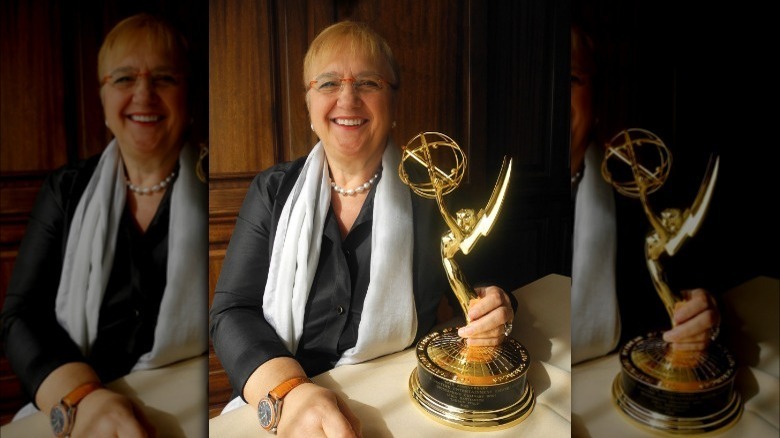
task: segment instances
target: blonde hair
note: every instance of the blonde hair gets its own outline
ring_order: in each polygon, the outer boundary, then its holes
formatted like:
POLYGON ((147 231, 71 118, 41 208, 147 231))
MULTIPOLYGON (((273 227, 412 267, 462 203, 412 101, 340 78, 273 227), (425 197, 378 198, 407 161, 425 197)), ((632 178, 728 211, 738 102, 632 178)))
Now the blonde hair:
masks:
POLYGON ((106 37, 98 53, 98 79, 102 81, 103 77, 107 74, 105 64, 111 55, 137 45, 145 45, 146 47, 160 49, 175 58, 176 65, 182 68, 184 74, 188 73, 189 66, 188 57, 188 44, 184 37, 171 25, 165 21, 150 14, 143 13, 126 18, 113 27, 106 37))
POLYGON ((312 72, 315 62, 336 52, 346 52, 352 55, 364 55, 375 61, 383 61, 388 64, 393 74, 393 78, 386 78, 396 89, 400 82, 400 70, 391 50, 385 39, 365 24, 351 21, 343 21, 332 25, 320 32, 310 45, 304 59, 303 75, 304 87, 307 88, 314 72, 312 72))

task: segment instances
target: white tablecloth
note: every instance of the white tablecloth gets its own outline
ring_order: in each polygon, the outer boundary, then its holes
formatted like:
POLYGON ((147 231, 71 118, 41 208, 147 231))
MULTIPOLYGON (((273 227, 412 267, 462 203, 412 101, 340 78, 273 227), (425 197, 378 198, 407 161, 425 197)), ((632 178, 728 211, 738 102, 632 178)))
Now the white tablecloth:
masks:
MULTIPOLYGON (((536 393, 536 407, 529 417, 516 426, 504 430, 480 433, 483 437, 516 437, 520 436, 557 437, 569 437, 571 428, 570 306, 570 278, 558 275, 549 275, 513 292, 519 303, 519 310, 515 318, 512 336, 519 340, 529 351, 531 358, 528 379, 536 393)), ((408 378, 417 365, 413 348, 407 350, 362 364, 340 367, 313 378, 316 383, 332 389, 345 399, 351 410, 361 419, 364 437, 443 437, 476 436, 471 432, 463 431, 431 421, 413 404, 408 391, 408 378)), ((267 436, 260 427, 254 409, 248 405, 209 421, 209 437, 238 437, 267 436)))
MULTIPOLYGON (((107 387, 130 397, 142 408, 147 417, 157 430, 157 436, 163 438, 190 438, 205 437, 208 414, 207 397, 207 357, 204 355, 162 368, 135 372, 108 384, 107 387)), ((49 422, 48 414, 40 412, 3 426, 0 430, 2 438, 21 437, 53 437, 49 422)))
MULTIPOLYGON (((734 355, 739 366, 735 385, 745 401, 744 413, 739 422, 730 429, 713 435, 721 437, 752 438, 780 437, 780 322, 780 280, 766 277, 759 277, 725 293, 722 304, 723 333, 728 335, 723 337, 722 342, 734 355)), ((572 410, 572 436, 577 437, 653 437, 657 435, 636 427, 621 415, 612 402, 611 391, 612 381, 621 369, 616 353, 576 365, 573 369, 572 410)))

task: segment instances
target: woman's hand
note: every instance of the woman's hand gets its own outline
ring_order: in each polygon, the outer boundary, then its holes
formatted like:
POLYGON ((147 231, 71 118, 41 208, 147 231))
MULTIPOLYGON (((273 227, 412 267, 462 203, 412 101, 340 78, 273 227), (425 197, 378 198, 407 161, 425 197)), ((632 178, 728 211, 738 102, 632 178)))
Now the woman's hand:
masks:
POLYGON ((699 351, 704 350, 712 340, 720 322, 720 316, 715 299, 705 289, 694 289, 681 292, 686 299, 676 304, 673 316, 675 327, 663 334, 664 341, 672 343, 672 347, 676 350, 699 351))
POLYGON ((121 438, 152 437, 156 436, 154 428, 148 421, 142 411, 128 397, 103 388, 94 391, 86 396, 78 405, 74 426, 71 436, 75 438, 84 437, 117 437, 121 438))
POLYGON ((514 313, 509 298, 501 288, 494 286, 475 288, 479 298, 470 301, 468 315, 471 322, 466 326, 459 329, 458 335, 467 339, 467 344, 471 346, 497 346, 505 339, 505 323, 514 321, 514 313))
POLYGON ((332 391, 312 383, 305 383, 293 389, 284 399, 280 422, 277 430, 280 437, 351 437, 361 437, 361 423, 344 402, 332 391))

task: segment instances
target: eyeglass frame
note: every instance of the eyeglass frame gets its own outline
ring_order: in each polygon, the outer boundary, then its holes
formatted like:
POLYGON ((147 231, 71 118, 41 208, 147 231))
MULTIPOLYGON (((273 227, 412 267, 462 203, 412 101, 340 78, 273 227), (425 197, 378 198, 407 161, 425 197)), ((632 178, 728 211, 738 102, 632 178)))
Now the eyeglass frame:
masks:
MULTIPOLYGON (((340 84, 338 91, 334 90, 333 92, 325 92, 313 87, 323 79, 317 79, 310 81, 307 91, 313 89, 317 92, 323 95, 335 95, 342 92, 346 82, 351 82, 354 92, 360 94, 367 92, 365 91, 359 91, 355 86, 357 79, 353 77, 337 78, 334 76, 330 81, 338 80, 340 84)), ((397 90, 397 85, 390 82, 385 79, 380 75, 376 74, 373 74, 369 77, 374 78, 380 83, 392 90, 397 90)), ((379 91, 384 89, 384 87, 374 91, 370 91, 367 93, 372 93, 375 91, 379 91)))
POLYGON ((128 91, 132 90, 137 86, 139 78, 148 77, 150 81, 150 86, 155 89, 165 89, 174 88, 182 85, 182 80, 186 78, 186 74, 170 71, 158 72, 152 71, 130 73, 120 68, 119 71, 104 76, 100 83, 101 83, 101 87, 105 85, 109 85, 116 90, 121 91, 128 91), (129 76, 133 76, 136 83, 126 88, 120 87, 113 83, 108 82, 113 78, 120 75, 129 76), (178 82, 175 84, 160 86, 154 83, 154 75, 160 75, 171 76, 178 82))

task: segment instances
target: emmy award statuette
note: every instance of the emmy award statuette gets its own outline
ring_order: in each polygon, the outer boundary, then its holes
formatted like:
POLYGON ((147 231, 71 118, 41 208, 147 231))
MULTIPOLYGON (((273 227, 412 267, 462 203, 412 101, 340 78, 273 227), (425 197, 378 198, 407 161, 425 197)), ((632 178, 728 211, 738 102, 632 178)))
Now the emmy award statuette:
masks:
MULTIPOLYGON (((657 332, 631 339, 620 351, 621 372, 614 380, 612 389, 613 399, 620 411, 638 424, 667 434, 698 434, 716 431, 731 426, 740 418, 742 411, 741 397, 734 389, 735 361, 729 352, 718 343, 712 342, 702 351, 677 351, 662 339, 662 333, 657 332)), ((619 133, 609 142, 602 166, 602 175, 620 194, 640 200, 651 227, 645 242, 645 258, 654 285, 674 325, 673 312, 677 303, 684 299, 667 285, 662 263, 663 258, 674 256, 686 240, 695 235, 702 223, 711 199, 718 173, 719 158, 710 161, 701 186, 691 208, 682 211, 672 208, 663 210, 659 216, 652 209, 647 197, 663 185, 669 174, 672 158, 669 149, 654 133, 640 129, 629 129, 619 133)))
MULTIPOLYGON (((456 326, 427 334, 416 346, 417 366, 412 372, 409 381, 410 394, 416 405, 433 419, 447 425, 469 430, 489 430, 507 428, 524 420, 532 412, 535 402, 533 390, 525 378, 530 362, 527 350, 515 339, 508 337, 497 347, 481 347, 469 346, 458 336, 456 326)), ((471 209, 460 209, 453 216, 446 207, 444 197, 458 187, 465 173, 466 161, 464 153, 452 139, 441 133, 425 132, 416 136, 404 147, 399 172, 402 181, 420 196, 436 200, 439 211, 450 229, 441 237, 441 251, 442 261, 450 284, 468 321, 468 305, 477 295, 466 279, 454 257, 459 251, 467 256, 480 237, 488 234, 496 219, 506 194, 511 171, 511 159, 505 158, 498 180, 486 207, 476 212, 471 209), (413 180, 408 171, 414 166, 421 167, 422 180, 413 180), (440 167, 444 161, 453 164, 448 171, 440 167), (443 153, 445 160, 438 160, 443 153)))

